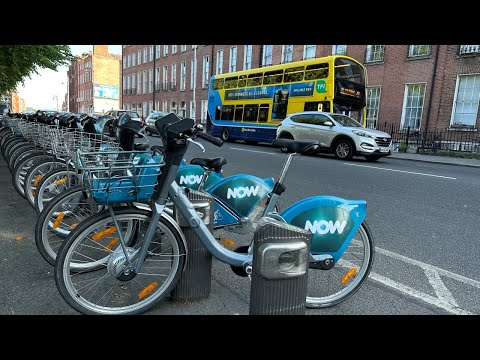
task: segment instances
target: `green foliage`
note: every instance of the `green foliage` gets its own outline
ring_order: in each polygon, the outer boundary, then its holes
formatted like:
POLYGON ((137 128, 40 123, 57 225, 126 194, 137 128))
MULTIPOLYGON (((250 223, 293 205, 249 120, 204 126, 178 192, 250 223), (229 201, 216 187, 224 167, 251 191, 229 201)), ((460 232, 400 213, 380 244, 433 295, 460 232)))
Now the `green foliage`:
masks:
POLYGON ((407 151, 408 147, 408 145, 404 142, 402 141, 399 146, 399 152, 403 152, 405 153, 407 151))
POLYGON ((18 84, 23 83, 26 77, 29 77, 40 69, 46 68, 56 71, 57 67, 63 65, 68 65, 74 58, 68 45, 0 45, 0 96, 15 90, 18 84))

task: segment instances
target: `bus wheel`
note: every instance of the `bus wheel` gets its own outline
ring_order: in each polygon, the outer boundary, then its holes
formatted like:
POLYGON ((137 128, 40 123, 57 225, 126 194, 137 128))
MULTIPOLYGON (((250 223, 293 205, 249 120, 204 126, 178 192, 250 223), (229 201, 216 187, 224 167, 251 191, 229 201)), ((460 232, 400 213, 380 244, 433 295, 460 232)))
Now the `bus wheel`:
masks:
POLYGON ((229 132, 227 128, 223 128, 221 133, 221 137, 222 141, 227 142, 229 138, 229 132))

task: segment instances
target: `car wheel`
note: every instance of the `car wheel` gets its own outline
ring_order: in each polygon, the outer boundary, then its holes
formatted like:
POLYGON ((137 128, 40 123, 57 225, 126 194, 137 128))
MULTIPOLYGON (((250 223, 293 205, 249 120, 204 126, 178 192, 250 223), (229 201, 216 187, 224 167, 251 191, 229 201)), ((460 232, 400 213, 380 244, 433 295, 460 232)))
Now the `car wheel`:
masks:
POLYGON ((334 154, 337 159, 342 160, 350 160, 353 156, 353 145, 351 141, 347 139, 340 139, 335 143, 334 150, 334 154))
POLYGON ((221 137, 222 141, 227 142, 229 138, 229 132, 227 128, 223 128, 221 133, 221 137))
MULTIPOLYGON (((279 138, 286 139, 294 140, 293 136, 289 134, 281 134, 283 135, 279 138)), ((290 151, 285 147, 281 147, 280 149, 282 153, 290 153, 290 151)))
POLYGON ((145 134, 149 136, 152 136, 152 133, 147 129, 145 129, 145 134))
POLYGON ((372 155, 366 155, 365 157, 367 161, 376 161, 380 159, 380 156, 372 155))

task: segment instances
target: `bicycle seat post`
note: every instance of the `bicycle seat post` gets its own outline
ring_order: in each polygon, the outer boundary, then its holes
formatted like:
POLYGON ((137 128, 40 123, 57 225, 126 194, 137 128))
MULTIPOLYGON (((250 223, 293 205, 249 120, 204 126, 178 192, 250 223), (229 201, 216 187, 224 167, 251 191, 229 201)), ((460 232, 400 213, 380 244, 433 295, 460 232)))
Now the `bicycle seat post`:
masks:
POLYGON ((212 171, 211 169, 206 169, 204 173, 203 173, 198 187, 198 191, 202 191, 205 184, 212 171))

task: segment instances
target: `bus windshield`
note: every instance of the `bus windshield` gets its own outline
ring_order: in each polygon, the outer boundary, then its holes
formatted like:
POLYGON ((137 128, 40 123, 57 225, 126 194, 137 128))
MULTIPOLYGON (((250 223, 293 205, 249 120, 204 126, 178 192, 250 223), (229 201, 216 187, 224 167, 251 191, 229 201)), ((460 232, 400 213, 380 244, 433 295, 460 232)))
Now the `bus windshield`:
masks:
POLYGON ((359 84, 364 85, 364 72, 360 65, 351 60, 344 58, 335 58, 335 80, 340 80, 338 79, 350 81, 359 84))

